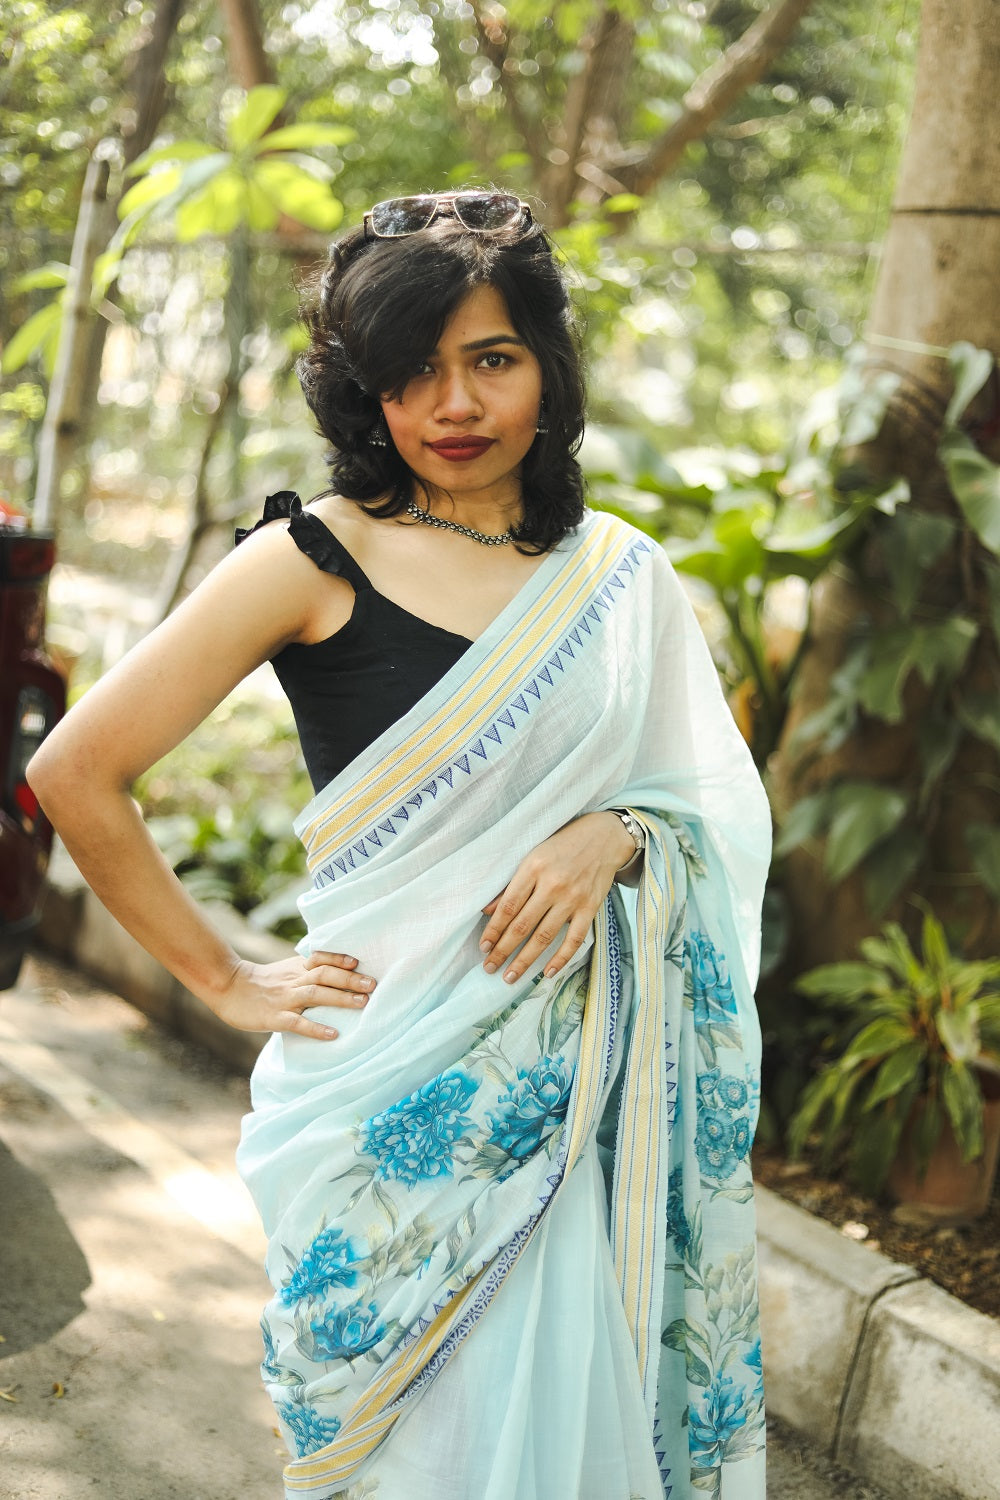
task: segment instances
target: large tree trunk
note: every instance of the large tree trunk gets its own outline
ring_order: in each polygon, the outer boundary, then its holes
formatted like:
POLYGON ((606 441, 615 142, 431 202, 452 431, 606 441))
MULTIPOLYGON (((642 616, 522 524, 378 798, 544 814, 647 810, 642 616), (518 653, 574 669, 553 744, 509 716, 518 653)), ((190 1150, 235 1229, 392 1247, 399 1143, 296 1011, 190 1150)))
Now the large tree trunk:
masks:
MULTIPOLYGON (((960 535, 924 577, 914 617, 932 622, 960 614, 987 619, 983 572, 984 552, 962 520, 936 453, 941 423, 952 388, 951 371, 941 351, 961 339, 1000 355, 1000 301, 995 292, 1000 258, 1000 140, 991 115, 1000 75, 1000 31, 995 0, 924 0, 913 111, 866 336, 870 368, 895 370, 902 379, 877 439, 851 456, 853 466, 874 476, 901 474, 911 483, 911 509, 953 518, 960 535)), ((776 770, 775 787, 779 816, 800 797, 839 780, 859 778, 912 790, 927 746, 926 719, 932 696, 913 672, 904 691, 905 717, 897 726, 866 717, 842 747, 817 758, 792 739, 798 726, 830 697, 832 679, 864 620, 891 622, 889 568, 892 527, 880 523, 850 563, 828 574, 814 590, 808 643, 800 664, 776 770)), ((969 950, 990 953, 1000 944, 997 902, 976 876, 964 832, 968 827, 995 828, 1000 820, 1000 759, 994 746, 966 732, 944 779, 916 816, 926 837, 926 854, 895 905, 894 916, 912 915, 914 894, 930 902, 969 950)), ((832 890, 822 870, 821 849, 804 847, 791 853, 786 891, 793 910, 797 967, 853 956, 858 940, 876 927, 857 873, 832 890)), ((945 712, 953 711, 966 691, 996 695, 1000 687, 996 636, 983 628, 945 712)), ((966 423, 984 452, 997 459, 995 374, 966 423)))

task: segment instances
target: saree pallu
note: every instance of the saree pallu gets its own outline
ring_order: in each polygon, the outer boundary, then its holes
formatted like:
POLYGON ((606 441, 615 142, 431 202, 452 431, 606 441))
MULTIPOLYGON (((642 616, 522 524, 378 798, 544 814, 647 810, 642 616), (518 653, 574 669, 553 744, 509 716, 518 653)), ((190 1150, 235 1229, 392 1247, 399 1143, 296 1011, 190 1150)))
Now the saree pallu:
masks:
POLYGON ((694 1494, 745 1500, 764 1496, 764 1421, 749 1153, 759 1099, 759 1034, 752 1000, 771 821, 758 777, 721 696, 717 675, 691 610, 661 549, 617 518, 590 512, 575 533, 545 558, 508 607, 430 693, 315 798, 296 822, 312 870, 303 949, 351 952, 379 983, 365 1011, 314 1010, 341 1032, 333 1043, 276 1033, 261 1052, 238 1162, 263 1216, 274 1295, 265 1310, 263 1374, 292 1457, 285 1471, 286 1500, 681 1500, 694 1494), (614 891, 597 915, 588 941, 559 976, 543 978, 546 955, 513 986, 482 969, 483 911, 532 848, 582 812, 628 805, 648 835, 639 890, 614 891))

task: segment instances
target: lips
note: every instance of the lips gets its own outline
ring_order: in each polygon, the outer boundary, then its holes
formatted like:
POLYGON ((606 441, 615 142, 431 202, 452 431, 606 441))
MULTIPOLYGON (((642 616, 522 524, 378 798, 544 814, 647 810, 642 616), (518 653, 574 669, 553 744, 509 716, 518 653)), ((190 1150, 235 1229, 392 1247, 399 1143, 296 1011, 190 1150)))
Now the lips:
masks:
POLYGON ((486 438, 455 435, 427 445, 436 455, 452 462, 467 462, 479 457, 492 447, 495 440, 486 438))

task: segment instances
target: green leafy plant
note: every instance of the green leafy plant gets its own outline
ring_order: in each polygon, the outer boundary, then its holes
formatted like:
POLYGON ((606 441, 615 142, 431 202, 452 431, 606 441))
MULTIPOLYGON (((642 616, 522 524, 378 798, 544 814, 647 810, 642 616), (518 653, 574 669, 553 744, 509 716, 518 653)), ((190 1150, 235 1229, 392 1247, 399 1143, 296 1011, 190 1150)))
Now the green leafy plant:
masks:
POLYGON ((342 145, 354 138, 354 130, 342 125, 306 121, 271 127, 288 100, 285 91, 273 85, 260 85, 251 89, 225 125, 226 149, 200 139, 180 140, 145 152, 131 166, 128 174, 138 178, 118 205, 122 223, 107 257, 111 262, 148 219, 172 219, 179 242, 191 241, 208 232, 226 236, 243 224, 254 231, 274 229, 283 214, 303 225, 326 232, 336 229, 343 216, 343 206, 329 188, 334 169, 310 153, 317 147, 342 145))
MULTIPOLYGON (((915 688, 922 694, 921 726, 911 770, 904 783, 848 778, 829 782, 791 807, 775 844, 778 856, 823 838, 822 859, 831 883, 862 872, 866 906, 879 920, 930 859, 930 832, 940 815, 941 791, 966 736, 1000 750, 1000 715, 994 695, 982 690, 981 660, 1000 638, 1000 468, 979 450, 963 424, 968 405, 991 376, 995 363, 992 354, 963 341, 939 352, 951 367, 953 393, 942 422, 937 455, 955 505, 953 510, 928 511, 911 503, 907 486, 900 480, 867 514, 865 536, 875 541, 886 572, 878 608, 861 617, 844 659, 832 677, 826 702, 799 725, 788 749, 815 757, 833 753, 868 720, 902 726, 915 688), (968 575, 967 602, 959 608, 931 603, 921 597, 927 572, 958 555, 968 575)), ((1000 899, 1000 831, 976 819, 961 828, 973 879, 1000 899)), ((859 410, 867 419, 861 431, 846 430, 843 448, 865 441, 878 430, 885 401, 859 410)))
POLYGON ((867 1191, 879 1191, 898 1153, 904 1129, 911 1129, 918 1172, 923 1174, 948 1122, 965 1161, 972 1161, 983 1153, 983 1094, 979 1070, 1000 1067, 1000 959, 967 961, 951 953, 941 923, 928 911, 923 920, 920 953, 915 952, 899 924, 891 923, 860 945, 861 960, 821 966, 800 977, 796 986, 804 995, 846 1018, 846 1046, 806 1088, 788 1131, 791 1156, 799 1155, 816 1130, 820 1131, 822 1163, 827 1166, 846 1148, 851 1174, 867 1191))
POLYGON ((906 484, 895 478, 842 492, 837 487, 838 454, 843 448, 866 441, 878 431, 899 378, 886 372, 867 383, 862 377, 858 358, 851 358, 837 387, 821 393, 809 408, 785 452, 769 459, 745 450, 714 449, 675 455, 671 463, 651 440, 631 429, 590 424, 580 455, 594 501, 660 539, 677 570, 700 582, 714 598, 726 630, 716 655, 740 723, 759 766, 765 766, 779 739, 788 706, 788 691, 798 653, 779 640, 768 614, 773 587, 792 577, 811 583, 854 544, 874 513, 892 514, 909 498, 906 484))
POLYGON ((254 926, 290 938, 299 938, 304 927, 297 913, 296 898, 308 886, 304 850, 291 831, 289 809, 276 799, 234 811, 229 803, 196 814, 180 813, 148 820, 148 826, 162 852, 192 896, 199 901, 222 901, 248 916, 254 926))

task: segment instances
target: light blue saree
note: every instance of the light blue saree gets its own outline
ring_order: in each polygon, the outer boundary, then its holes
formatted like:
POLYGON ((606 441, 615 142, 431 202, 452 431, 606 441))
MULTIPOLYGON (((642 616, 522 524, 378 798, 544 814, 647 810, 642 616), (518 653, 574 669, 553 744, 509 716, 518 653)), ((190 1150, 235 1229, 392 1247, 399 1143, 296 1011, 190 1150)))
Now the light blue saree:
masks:
POLYGON ((310 948, 351 952, 380 983, 366 1011, 316 1011, 342 1032, 333 1043, 275 1034, 260 1056, 238 1161, 269 1235, 264 1377, 292 1456, 285 1472, 286 1500, 682 1500, 695 1494, 753 1500, 764 1496, 764 1422, 749 1151, 758 1105, 759 1036, 752 999, 771 820, 757 775, 724 704, 713 665, 689 606, 660 548, 616 518, 589 512, 582 526, 542 563, 505 611, 430 693, 316 797, 295 824, 308 852, 314 886, 302 900, 310 948), (482 970, 482 912, 533 846, 583 811, 628 805, 647 828, 648 848, 639 891, 613 891, 568 972, 542 979, 544 960, 513 987, 482 970))

